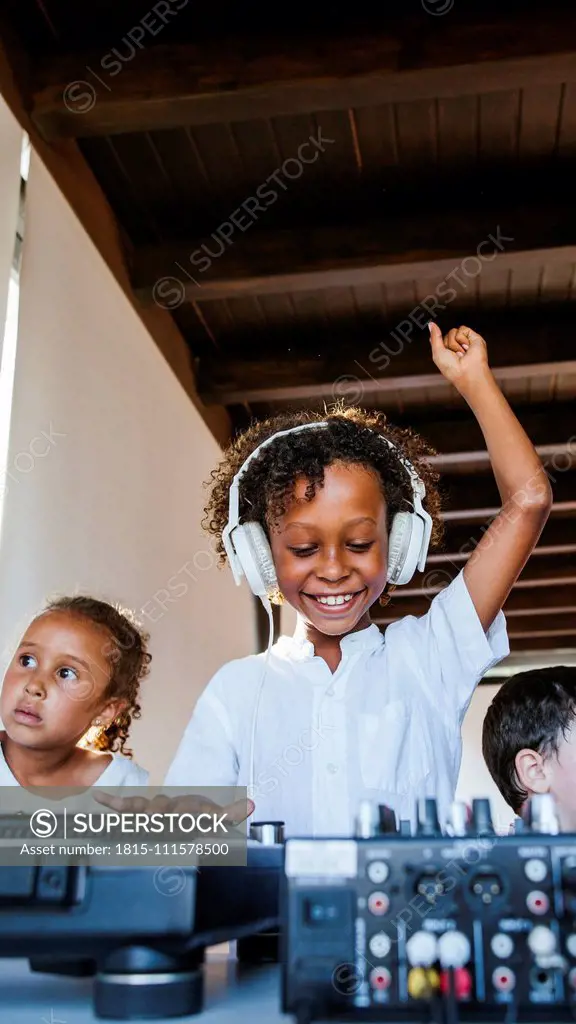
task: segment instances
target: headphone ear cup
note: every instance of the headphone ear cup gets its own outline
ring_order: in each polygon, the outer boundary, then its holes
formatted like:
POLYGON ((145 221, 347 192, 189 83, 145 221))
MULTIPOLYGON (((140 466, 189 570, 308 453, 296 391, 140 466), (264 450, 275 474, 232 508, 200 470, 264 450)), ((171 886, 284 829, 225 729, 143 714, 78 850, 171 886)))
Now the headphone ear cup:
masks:
POLYGON ((243 572, 253 593, 259 597, 267 597, 270 591, 278 590, 277 578, 270 545, 262 527, 258 522, 250 521, 235 528, 232 533, 232 538, 235 550, 243 572))
POLYGON ((388 543, 388 573, 387 582, 399 586, 410 582, 416 569, 423 539, 424 523, 415 513, 405 511, 396 513, 394 517, 388 543))

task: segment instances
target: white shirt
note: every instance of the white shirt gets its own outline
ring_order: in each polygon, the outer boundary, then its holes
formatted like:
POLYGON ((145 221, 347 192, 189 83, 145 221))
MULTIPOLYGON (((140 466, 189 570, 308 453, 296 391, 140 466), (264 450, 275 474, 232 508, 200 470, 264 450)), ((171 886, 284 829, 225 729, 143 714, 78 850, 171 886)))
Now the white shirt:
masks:
MULTIPOLYGON (((125 786, 147 786, 149 773, 130 759, 116 752, 105 752, 111 754, 112 759, 93 785, 98 786, 116 787, 125 786)), ((5 759, 2 746, 0 743, 0 787, 7 786, 19 786, 20 784, 14 776, 5 759)))
MULTIPOLYGON (((367 799, 393 807, 398 817, 413 819, 417 798, 436 796, 442 821, 454 796, 461 760, 461 724, 475 687, 484 673, 509 653, 505 619, 501 611, 485 635, 461 573, 432 600, 428 613, 421 617, 408 616, 388 626, 384 636, 375 624, 341 639, 342 659, 334 675, 307 639, 300 619, 293 637, 281 636, 272 648, 258 709, 254 756, 254 820, 283 820, 287 835, 350 835, 360 800, 367 799)), ((200 697, 165 781, 166 786, 247 786, 251 778, 250 755, 253 713, 265 655, 257 654, 229 662, 216 673, 200 697)))

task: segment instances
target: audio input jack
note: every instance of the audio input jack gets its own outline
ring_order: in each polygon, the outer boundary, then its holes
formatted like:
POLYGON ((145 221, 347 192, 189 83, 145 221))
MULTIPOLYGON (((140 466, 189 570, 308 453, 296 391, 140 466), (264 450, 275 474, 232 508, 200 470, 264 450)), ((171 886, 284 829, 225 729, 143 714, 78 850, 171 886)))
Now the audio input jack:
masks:
POLYGON ((407 982, 408 993, 412 999, 429 1001, 440 992, 440 976, 438 972, 435 968, 414 967, 409 972, 407 982))

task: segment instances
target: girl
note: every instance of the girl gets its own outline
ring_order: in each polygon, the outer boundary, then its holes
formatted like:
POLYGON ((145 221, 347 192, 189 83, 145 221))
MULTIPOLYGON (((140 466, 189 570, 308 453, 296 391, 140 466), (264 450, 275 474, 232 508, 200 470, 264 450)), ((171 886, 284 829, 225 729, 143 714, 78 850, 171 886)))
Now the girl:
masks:
POLYGON ((77 596, 54 600, 28 627, 6 673, 0 697, 0 716, 4 726, 0 746, 0 785, 72 787, 147 785, 148 773, 133 762, 126 744, 132 719, 141 716, 138 695, 140 681, 148 674, 151 657, 147 650, 148 636, 139 630, 128 614, 94 598, 77 596))
POLYGON ((281 430, 319 422, 312 413, 285 414, 255 425, 234 442, 213 475, 214 487, 206 510, 208 531, 217 538, 221 556, 234 555, 234 533, 227 524, 235 499, 234 477, 243 468, 239 485, 239 521, 259 524, 265 544, 253 535, 254 554, 282 596, 299 614, 294 637, 282 636, 272 648, 263 677, 263 654, 235 660, 218 671, 201 696, 166 779, 166 785, 251 785, 249 811, 257 807, 258 819, 283 819, 288 834, 350 834, 359 802, 366 799, 393 807, 399 818, 413 819, 416 798, 437 797, 442 821, 455 792, 461 756, 461 724, 475 686, 486 671, 509 653, 502 606, 537 541, 551 508, 551 490, 538 456, 500 390, 489 367, 484 339, 468 327, 453 329, 444 337, 433 322, 430 331, 433 361, 467 401, 483 432, 503 506, 459 575, 433 599, 426 615, 394 621, 383 635, 370 618, 370 608, 398 577, 411 518, 404 519, 400 537, 392 527, 402 511, 418 512, 422 540, 416 560, 422 570, 430 532, 436 540, 440 527, 436 476, 424 458, 432 452, 412 431, 390 428, 384 416, 353 409, 331 413, 317 426, 274 439, 245 467, 246 460, 261 443, 281 430))

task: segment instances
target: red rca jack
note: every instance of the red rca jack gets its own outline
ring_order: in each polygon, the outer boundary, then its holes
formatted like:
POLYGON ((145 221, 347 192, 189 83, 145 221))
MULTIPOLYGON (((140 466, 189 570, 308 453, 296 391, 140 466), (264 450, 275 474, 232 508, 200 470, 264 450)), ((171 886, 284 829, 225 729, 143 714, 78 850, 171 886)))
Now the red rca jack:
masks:
POLYGON ((390 971, 386 968, 380 967, 376 967, 371 971, 369 979, 372 988, 378 991, 385 991, 390 987, 392 979, 390 971))
POLYGON ((527 909, 532 913, 536 915, 543 915, 548 912, 550 903, 548 896, 543 891, 534 890, 529 892, 526 898, 527 909))
POLYGON ((500 967, 495 969, 492 975, 492 983, 495 989, 500 992, 509 992, 514 989, 516 982, 516 978, 514 972, 510 969, 506 967, 500 967))
POLYGON ((368 899, 368 908, 371 913, 376 916, 382 916, 386 914, 389 908, 390 901, 388 896, 383 892, 378 891, 371 893, 368 899))
MULTIPOLYGON (((465 1001, 471 998, 473 984, 473 980, 470 971, 465 968, 455 968, 453 972, 454 976, 454 992, 455 998, 459 1001, 465 1001)), ((450 989, 449 978, 449 971, 443 971, 441 975, 441 993, 448 994, 450 989)))

